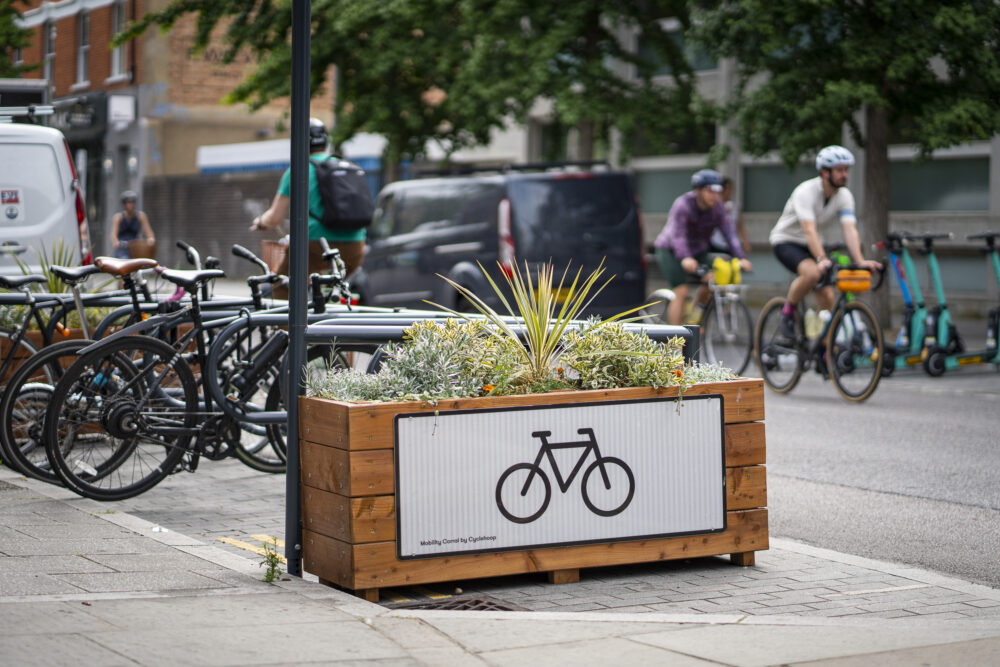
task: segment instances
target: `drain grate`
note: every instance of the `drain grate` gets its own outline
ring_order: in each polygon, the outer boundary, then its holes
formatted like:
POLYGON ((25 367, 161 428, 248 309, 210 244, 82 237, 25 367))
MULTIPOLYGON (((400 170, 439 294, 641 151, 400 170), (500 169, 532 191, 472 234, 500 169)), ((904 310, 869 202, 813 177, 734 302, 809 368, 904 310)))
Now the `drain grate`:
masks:
POLYGON ((398 609, 443 610, 499 611, 520 611, 521 609, 509 604, 486 598, 449 598, 440 600, 424 601, 406 604, 394 605, 393 608, 398 609))

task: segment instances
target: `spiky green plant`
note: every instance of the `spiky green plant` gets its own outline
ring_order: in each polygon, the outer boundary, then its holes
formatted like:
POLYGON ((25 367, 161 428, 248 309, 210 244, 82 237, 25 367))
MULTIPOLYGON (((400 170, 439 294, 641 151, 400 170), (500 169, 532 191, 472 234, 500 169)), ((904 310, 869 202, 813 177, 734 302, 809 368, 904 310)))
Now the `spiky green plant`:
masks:
MULTIPOLYGON (((502 287, 496 283, 483 266, 479 264, 480 269, 509 315, 520 320, 520 326, 512 324, 469 289, 444 276, 439 276, 457 290, 493 326, 489 329, 490 335, 516 341, 523 340, 522 353, 527 370, 527 379, 530 384, 544 383, 555 379, 555 362, 563 350, 563 335, 572 322, 578 318, 614 277, 610 278, 598 286, 598 282, 605 271, 603 262, 581 282, 581 267, 568 285, 569 265, 563 272, 557 286, 554 282, 554 267, 548 263, 539 265, 536 284, 529 266, 525 261, 523 275, 518 265, 513 265, 508 272, 498 263, 512 297, 513 305, 508 300, 502 287)), ((638 312, 642 306, 609 317, 606 321, 593 320, 584 326, 584 332, 614 321, 632 321, 629 315, 638 312)), ((468 319, 468 316, 440 304, 431 304, 455 315, 468 319)))
MULTIPOLYGON (((63 280, 50 271, 50 266, 75 266, 77 254, 75 245, 67 245, 63 239, 59 239, 52 247, 50 256, 44 242, 39 246, 38 253, 42 273, 46 278, 45 286, 39 286, 38 290, 53 293, 61 293, 66 291, 66 286, 63 280)), ((18 257, 14 258, 24 276, 32 273, 31 268, 18 257)))

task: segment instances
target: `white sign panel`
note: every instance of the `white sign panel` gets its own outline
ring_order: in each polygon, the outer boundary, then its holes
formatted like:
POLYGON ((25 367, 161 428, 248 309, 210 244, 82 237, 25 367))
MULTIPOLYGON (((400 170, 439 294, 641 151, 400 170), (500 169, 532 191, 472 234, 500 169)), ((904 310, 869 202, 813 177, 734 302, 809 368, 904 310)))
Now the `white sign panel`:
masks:
POLYGON ((725 487, 722 395, 628 401, 397 415, 395 426, 397 545, 400 559, 716 532, 725 530, 725 487))

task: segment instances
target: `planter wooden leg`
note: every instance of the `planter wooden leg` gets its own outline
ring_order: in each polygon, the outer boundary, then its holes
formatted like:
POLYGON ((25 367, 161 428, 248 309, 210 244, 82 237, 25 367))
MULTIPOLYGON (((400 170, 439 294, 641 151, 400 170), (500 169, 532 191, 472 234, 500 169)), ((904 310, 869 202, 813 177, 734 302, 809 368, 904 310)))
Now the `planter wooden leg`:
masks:
POLYGON ((747 552, 731 553, 730 555, 731 562, 735 565, 742 566, 755 566, 755 551, 749 551, 747 552))
POLYGON ((573 583, 578 582, 580 578, 579 573, 579 569, 562 569, 547 572, 549 583, 556 584, 573 583))
POLYGON ((375 603, 379 602, 380 593, 380 589, 376 588, 370 588, 368 589, 360 589, 353 591, 355 595, 364 599, 369 602, 375 603))

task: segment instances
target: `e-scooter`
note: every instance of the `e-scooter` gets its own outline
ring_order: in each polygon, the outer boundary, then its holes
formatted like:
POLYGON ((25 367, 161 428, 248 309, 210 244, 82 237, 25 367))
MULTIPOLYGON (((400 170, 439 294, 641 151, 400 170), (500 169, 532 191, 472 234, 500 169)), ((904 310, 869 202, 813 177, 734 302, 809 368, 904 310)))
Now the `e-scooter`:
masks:
MULTIPOLYGON (((966 351, 965 346, 952 320, 946 304, 938 263, 933 250, 933 240, 941 238, 952 238, 952 234, 925 234, 914 237, 924 241, 922 252, 927 256, 930 272, 938 300, 938 305, 927 312, 926 325, 924 370, 931 376, 940 376, 947 370, 966 365, 988 363, 1000 365, 1000 351, 997 346, 997 321, 1000 316, 1000 308, 993 308, 988 315, 986 348, 981 351, 966 351)), ((1000 286, 1000 258, 996 244, 1000 232, 986 232, 967 236, 969 240, 985 240, 986 248, 982 250, 987 256, 997 281, 1000 286)))
POLYGON ((876 248, 888 250, 890 257, 890 261, 899 284, 904 302, 902 323, 894 345, 885 345, 882 373, 884 377, 890 376, 894 370, 920 364, 924 358, 925 319, 927 312, 924 300, 916 276, 916 270, 911 256, 904 243, 905 234, 893 232, 888 235, 886 240, 876 244, 876 248))

